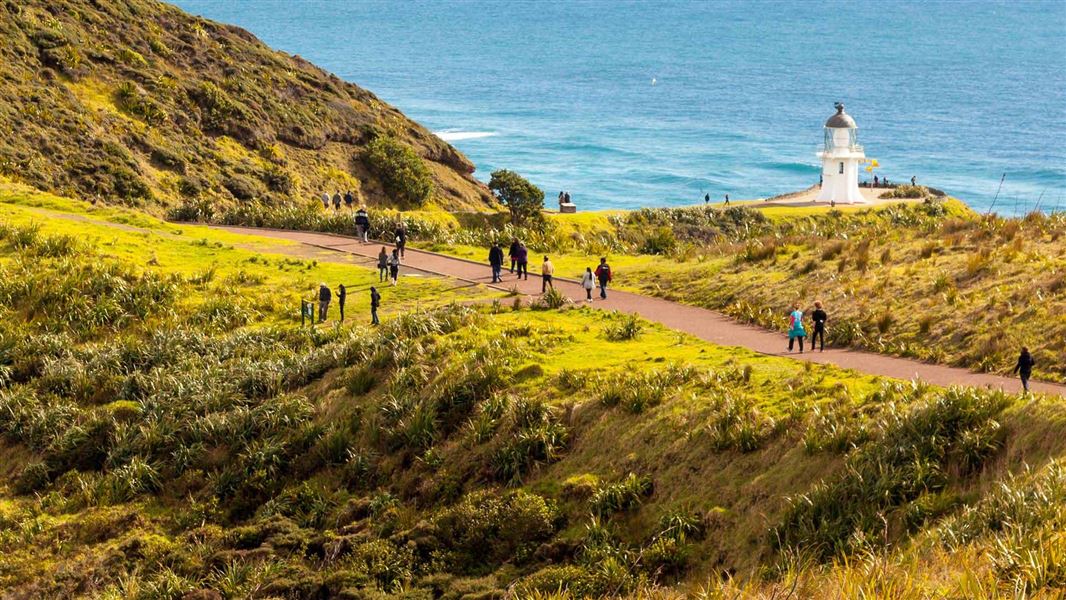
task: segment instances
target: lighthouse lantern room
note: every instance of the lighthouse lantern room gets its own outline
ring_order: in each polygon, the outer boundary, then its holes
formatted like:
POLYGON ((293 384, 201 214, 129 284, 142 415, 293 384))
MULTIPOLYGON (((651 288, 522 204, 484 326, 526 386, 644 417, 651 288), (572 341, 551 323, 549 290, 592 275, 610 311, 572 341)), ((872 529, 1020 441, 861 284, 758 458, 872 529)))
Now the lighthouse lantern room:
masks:
POLYGON ((822 160, 822 182, 817 201, 845 204, 861 204, 866 202, 859 189, 858 176, 860 165, 866 161, 863 147, 857 143, 857 126, 853 118, 845 112, 843 103, 835 103, 836 113, 826 121, 824 131, 824 148, 818 155, 822 160))

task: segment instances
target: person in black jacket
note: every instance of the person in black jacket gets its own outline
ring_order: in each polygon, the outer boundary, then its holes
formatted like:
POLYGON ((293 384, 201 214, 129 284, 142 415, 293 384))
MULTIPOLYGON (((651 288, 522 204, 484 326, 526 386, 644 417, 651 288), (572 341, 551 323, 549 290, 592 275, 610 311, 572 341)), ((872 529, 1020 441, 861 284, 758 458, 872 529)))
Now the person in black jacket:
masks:
POLYGON ((359 239, 364 243, 367 243, 370 224, 367 211, 364 206, 356 211, 354 219, 359 239))
POLYGON ((492 273, 492 283, 496 283, 501 281, 501 275, 503 260, 503 252, 498 242, 494 242, 489 253, 489 261, 492 273))
POLYGON ((344 200, 347 209, 351 210, 354 202, 354 196, 350 190, 345 193, 344 200))
POLYGON ((1032 369, 1035 365, 1035 361, 1031 355, 1027 347, 1022 347, 1017 363, 1012 372, 1019 374, 1025 392, 1029 392, 1029 380, 1031 376, 1032 369))
POLYGON ((396 240, 396 249, 398 249, 400 258, 405 258, 405 249, 407 238, 406 226, 402 222, 397 225, 395 232, 396 240))
POLYGON ((344 308, 345 310, 346 293, 346 289, 344 285, 340 284, 338 288, 338 306, 340 314, 340 320, 343 324, 345 317, 344 308))
POLYGON ((820 345, 819 350, 824 352, 825 325, 827 318, 827 313, 823 309, 821 301, 814 302, 815 309, 812 313, 812 318, 814 326, 812 336, 810 341, 812 352, 814 348, 815 342, 820 340, 820 345))
POLYGON ((379 320, 377 312, 380 305, 381 297, 380 293, 377 291, 375 287, 370 287, 371 297, 371 303, 372 325, 379 325, 379 320))
POLYGON ((326 284, 322 282, 319 289, 319 323, 324 322, 326 318, 329 304, 331 300, 332 295, 330 290, 326 284))
POLYGON ((514 273, 517 261, 518 249, 521 243, 514 237, 510 246, 509 250, 510 268, 509 272, 512 274, 514 273))

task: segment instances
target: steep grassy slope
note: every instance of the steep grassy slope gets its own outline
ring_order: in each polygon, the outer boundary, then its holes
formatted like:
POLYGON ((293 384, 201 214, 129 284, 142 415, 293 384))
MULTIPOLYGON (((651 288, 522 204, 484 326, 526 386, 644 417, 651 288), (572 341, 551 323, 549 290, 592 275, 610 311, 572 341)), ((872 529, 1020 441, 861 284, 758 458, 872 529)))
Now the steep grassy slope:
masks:
MULTIPOLYGON (((221 234, 9 187, 0 192, 0 374, 0 587, 8 597, 180 598, 197 589, 201 597, 473 598, 551 596, 727 594, 731 574, 753 594, 795 582, 800 595, 972 596, 972 590, 1025 597, 1066 584, 1062 469, 1048 462, 1066 453, 1061 402, 913 385, 711 345, 639 321, 590 309, 514 310, 507 299, 479 310, 455 306, 419 311, 461 297, 442 282, 410 280, 386 298, 390 317, 382 327, 299 328, 292 306, 317 279, 364 285, 375 276, 367 269, 256 253, 256 239, 221 234), (1009 480, 1028 463, 1040 473, 1009 480)), ((365 311, 365 299, 356 299, 352 313, 365 311)))
POLYGON ((273 204, 317 198, 322 191, 351 190, 372 205, 393 206, 427 201, 449 208, 485 208, 492 200, 486 188, 472 178, 473 165, 453 148, 370 93, 300 59, 271 50, 244 30, 196 18, 154 0, 109 2, 64 0, 0 3, 0 103, 0 172, 42 189, 144 207, 167 207, 198 199, 212 203, 257 199, 273 204))

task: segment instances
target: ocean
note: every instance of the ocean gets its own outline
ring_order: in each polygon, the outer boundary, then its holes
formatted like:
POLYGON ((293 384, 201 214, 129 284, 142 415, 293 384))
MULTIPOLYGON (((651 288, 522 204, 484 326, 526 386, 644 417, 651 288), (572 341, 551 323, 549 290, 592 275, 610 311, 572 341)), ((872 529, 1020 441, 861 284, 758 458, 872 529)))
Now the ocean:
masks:
POLYGON ((1066 208, 1066 1, 838 2, 616 2, 388 1, 178 0, 174 3, 188 12, 246 28, 272 47, 303 57, 371 91, 448 140, 472 159, 482 180, 499 167, 518 171, 544 190, 550 206, 559 191, 568 190, 580 210, 695 204, 704 197, 760 198, 805 188, 818 182, 817 150, 835 101, 843 102, 859 125, 859 140, 882 167, 874 172, 897 182, 911 179, 945 190, 976 208, 1009 214, 1066 208))

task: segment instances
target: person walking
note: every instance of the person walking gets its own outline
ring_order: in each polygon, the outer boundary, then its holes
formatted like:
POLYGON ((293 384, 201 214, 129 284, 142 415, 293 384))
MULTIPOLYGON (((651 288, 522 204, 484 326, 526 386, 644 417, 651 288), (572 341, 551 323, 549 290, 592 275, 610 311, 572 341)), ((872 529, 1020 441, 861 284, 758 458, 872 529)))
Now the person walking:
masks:
POLYGON ((605 257, 601 257, 600 262, 594 273, 599 283, 600 293, 600 297, 605 300, 607 297, 607 287, 609 282, 613 279, 613 275, 605 257))
POLYGON ((1012 372, 1019 374, 1023 387, 1023 391, 1029 393, 1029 381, 1035 362, 1027 347, 1022 347, 1017 363, 1012 372))
POLYGON ((542 264, 542 294, 545 293, 547 288, 550 287, 553 291, 554 289, 553 281, 554 267, 548 256, 544 256, 542 264))
POLYGON ((350 211, 352 208, 354 201, 354 197, 351 191, 352 190, 348 190, 344 196, 344 200, 346 208, 350 211))
POLYGON ((705 204, 709 204, 709 200, 710 198, 709 193, 707 193, 704 198, 705 204))
POLYGON ((333 206, 335 211, 339 211, 342 201, 342 197, 338 189, 332 197, 333 202, 333 206))
POLYGON ((582 288, 586 291, 586 302, 592 302, 592 291, 595 286, 595 277, 590 267, 586 267, 586 270, 582 276, 581 283, 582 288))
POLYGON ((321 196, 322 203, 324 208, 328 210, 330 202, 330 197, 328 193, 329 192, 323 192, 321 196))
POLYGON ((725 200, 724 204, 727 205, 731 204, 730 203, 730 199, 728 194, 725 194, 725 200))
POLYGON ((517 265, 517 276, 519 280, 523 279, 523 274, 525 275, 524 279, 528 280, 528 249, 520 242, 519 242, 515 258, 517 265))
POLYGON ((389 256, 385 246, 382 246, 378 256, 377 264, 379 272, 379 283, 387 280, 389 276, 389 256))
POLYGON ((491 268, 492 276, 492 283, 496 283, 501 281, 501 275, 503 260, 503 252, 499 245, 499 241, 494 241, 489 253, 489 257, 488 257, 491 268))
POLYGON ((912 186, 916 186, 916 176, 912 176, 911 179, 911 184, 912 186))
POLYGON ((393 286, 397 285, 399 269, 401 263, 400 258, 399 249, 394 249, 388 263, 391 282, 393 286))
POLYGON ((820 342, 819 351, 824 351, 825 335, 825 326, 827 319, 827 315, 820 300, 814 303, 815 309, 811 314, 814 327, 810 345, 812 352, 816 342, 820 342))
POLYGON ((509 248, 509 252, 510 268, 509 272, 512 274, 514 273, 517 261, 518 248, 520 243, 517 238, 513 238, 512 242, 509 248))
POLYGON ((873 185, 875 188, 879 187, 880 183, 879 177, 875 174, 873 180, 873 185))
POLYGON ((789 328, 788 332, 789 340, 789 352, 793 352, 794 342, 798 339, 799 350, 800 354, 804 352, 804 339, 806 336, 806 332, 802 322, 803 313, 799 308, 798 304, 793 304, 789 319, 789 328))
POLYGON ((354 221, 356 226, 357 234, 361 242, 366 243, 368 242, 368 235, 370 224, 367 211, 365 207, 360 207, 355 214, 354 221))
POLYGON ((340 316, 340 322, 343 323, 345 318, 346 287, 341 283, 338 288, 337 299, 338 297, 338 305, 340 316))
POLYGON ((375 287, 370 287, 371 305, 372 325, 378 325, 380 324, 377 311, 380 306, 381 296, 375 287))
POLYGON ((319 290, 319 323, 323 322, 326 320, 328 309, 332 296, 331 291, 325 283, 321 283, 319 290))
POLYGON ((402 259, 405 255, 405 249, 407 238, 406 226, 401 222, 397 224, 395 232, 396 247, 399 251, 399 255, 402 259))

